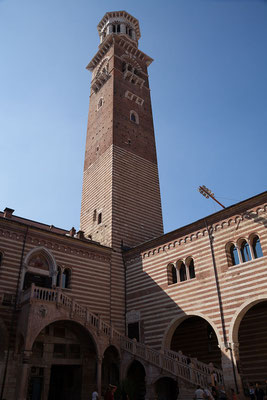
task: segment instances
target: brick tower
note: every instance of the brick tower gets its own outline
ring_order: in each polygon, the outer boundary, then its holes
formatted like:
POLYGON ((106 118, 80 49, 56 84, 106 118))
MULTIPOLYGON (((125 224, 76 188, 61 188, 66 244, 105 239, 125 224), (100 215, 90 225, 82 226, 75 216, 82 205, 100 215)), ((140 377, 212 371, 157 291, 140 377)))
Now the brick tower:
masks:
POLYGON ((81 214, 81 229, 88 235, 102 244, 116 247, 122 240, 125 246, 134 246, 163 233, 161 206, 156 153, 147 67, 153 60, 138 49, 138 41, 140 37, 139 22, 133 17, 124 11, 106 13, 98 26, 98 30, 101 42, 97 53, 87 67, 92 73, 92 79, 87 134, 85 157, 81 214))
MULTIPOLYGON (((153 60, 137 48, 140 32, 138 20, 125 11, 107 12, 98 25, 100 40, 99 50, 90 62, 87 68, 92 74, 84 169, 81 214, 81 230, 103 245, 112 246, 115 251, 112 269, 117 292, 114 299, 117 307, 120 298, 119 291, 124 292, 124 272, 121 255, 121 242, 125 246, 132 247, 159 235, 163 234, 163 228, 157 162, 149 86, 147 68, 153 60)), ((112 320, 122 318, 117 314, 112 320)))

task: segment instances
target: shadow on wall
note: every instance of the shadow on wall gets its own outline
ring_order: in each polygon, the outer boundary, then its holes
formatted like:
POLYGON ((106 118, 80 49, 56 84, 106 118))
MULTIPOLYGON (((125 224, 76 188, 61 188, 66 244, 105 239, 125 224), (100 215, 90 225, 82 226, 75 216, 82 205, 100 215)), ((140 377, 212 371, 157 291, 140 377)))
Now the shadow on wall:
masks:
MULTIPOLYGON (((141 257, 135 258, 134 266, 127 267, 127 314, 128 326, 134 323, 138 323, 140 341, 159 350, 168 349, 176 352, 180 351, 188 357, 188 365, 193 357, 206 364, 212 363, 215 367, 220 368, 224 367, 224 371, 228 376, 228 380, 234 388, 239 373, 245 387, 250 381, 255 382, 260 380, 266 370, 266 353, 264 349, 267 333, 258 310, 262 313, 262 308, 267 311, 267 302, 262 303, 261 307, 255 308, 251 299, 250 319, 254 315, 254 323, 253 332, 258 331, 260 337, 265 339, 255 343, 258 367, 255 374, 251 370, 248 374, 249 364, 253 363, 253 354, 242 350, 240 359, 238 351, 230 347, 227 352, 221 352, 219 345, 225 342, 228 347, 229 339, 228 331, 225 340, 220 332, 224 331, 218 321, 220 308, 215 285, 214 276, 204 276, 200 273, 190 279, 189 272, 184 282, 177 282, 172 278, 175 283, 167 285, 163 284, 161 288, 144 270, 143 261, 141 257), (233 365, 232 359, 234 352, 237 358, 237 366, 233 365), (217 321, 211 318, 215 313, 217 321), (182 308, 179 303, 185 305, 182 308)), ((253 339, 248 325, 241 324, 242 340, 242 349, 248 349, 253 339)), ((152 270, 151 261, 145 266, 152 270)), ((235 328, 238 332, 239 339, 239 324, 235 328)))

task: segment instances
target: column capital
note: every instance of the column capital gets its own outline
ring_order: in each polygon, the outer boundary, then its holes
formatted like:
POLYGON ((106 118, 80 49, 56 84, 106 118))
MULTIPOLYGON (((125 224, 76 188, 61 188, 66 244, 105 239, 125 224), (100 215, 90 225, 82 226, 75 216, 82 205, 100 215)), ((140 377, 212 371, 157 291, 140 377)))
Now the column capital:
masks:
POLYGON ((22 356, 22 364, 28 364, 30 363, 30 359, 32 355, 32 351, 28 350, 24 350, 22 356))

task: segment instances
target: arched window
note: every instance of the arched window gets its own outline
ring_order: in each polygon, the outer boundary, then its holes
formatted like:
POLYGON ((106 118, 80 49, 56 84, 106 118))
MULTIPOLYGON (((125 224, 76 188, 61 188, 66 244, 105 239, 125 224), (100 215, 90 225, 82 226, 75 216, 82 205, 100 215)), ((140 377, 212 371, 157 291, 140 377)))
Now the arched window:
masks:
POLYGON ((177 270, 175 266, 171 263, 167 265, 167 275, 168 285, 171 285, 177 283, 177 270))
POLYGON ((70 269, 64 269, 63 273, 62 274, 62 288, 69 288, 70 284, 70 279, 71 273, 70 269))
POLYGON ((139 119, 138 114, 134 111, 132 110, 130 113, 130 120, 135 123, 138 124, 139 124, 139 119))
POLYGON ((171 274, 172 272, 172 282, 173 284, 177 283, 177 271, 174 265, 172 265, 171 274))
POLYGON ((238 251, 234 244, 231 245, 229 250, 230 250, 231 261, 232 265, 238 265, 240 263, 238 253, 238 251))
POLYGON ((114 24, 113 27, 113 32, 116 33, 120 33, 120 24, 114 24))
POLYGON ((59 287, 61 286, 61 269, 59 266, 57 270, 57 275, 56 286, 59 287))
POLYGON ((97 110, 98 108, 98 110, 102 107, 103 103, 103 98, 101 97, 98 102, 97 110))
POLYGON ((193 259, 191 259, 188 266, 189 274, 189 278, 191 279, 195 278, 195 272, 194 263, 193 259))
POLYGON ((258 236, 254 236, 254 237, 252 241, 252 247, 254 258, 264 257, 263 256, 262 249, 261 247, 260 240, 258 236))
POLYGON ((102 222, 102 215, 101 211, 98 215, 98 224, 101 224, 102 222))
POLYGON ((242 262, 246 262, 250 260, 251 260, 251 255, 249 247, 249 244, 244 240, 243 240, 240 245, 241 256, 242 258, 242 262))
POLYGON ((131 121, 136 122, 136 119, 135 114, 131 113, 131 121))
POLYGON ((180 282, 188 280, 187 279, 186 272, 186 268, 184 263, 182 262, 180 265, 179 272, 180 282))
POLYGON ((128 26, 126 26, 126 34, 130 36, 131 37, 133 37, 133 29, 128 26))

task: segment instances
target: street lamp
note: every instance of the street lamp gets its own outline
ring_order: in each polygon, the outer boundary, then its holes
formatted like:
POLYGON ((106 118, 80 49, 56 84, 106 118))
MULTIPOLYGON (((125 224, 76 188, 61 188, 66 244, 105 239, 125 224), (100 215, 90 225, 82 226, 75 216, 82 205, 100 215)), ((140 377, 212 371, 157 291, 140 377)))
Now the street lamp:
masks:
POLYGON ((199 186, 198 190, 204 197, 208 199, 209 198, 211 198, 216 202, 223 208, 225 208, 225 206, 220 203, 214 196, 214 192, 213 194, 210 189, 209 189, 204 185, 200 186, 199 186))

